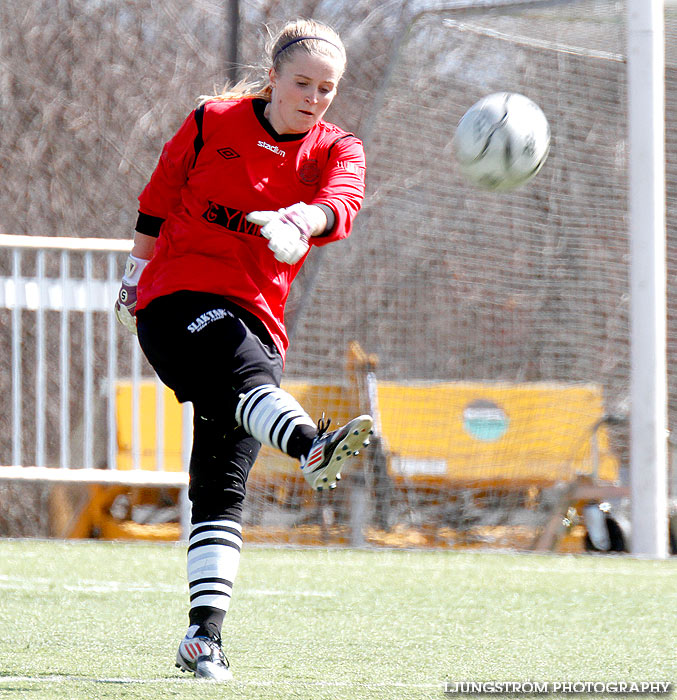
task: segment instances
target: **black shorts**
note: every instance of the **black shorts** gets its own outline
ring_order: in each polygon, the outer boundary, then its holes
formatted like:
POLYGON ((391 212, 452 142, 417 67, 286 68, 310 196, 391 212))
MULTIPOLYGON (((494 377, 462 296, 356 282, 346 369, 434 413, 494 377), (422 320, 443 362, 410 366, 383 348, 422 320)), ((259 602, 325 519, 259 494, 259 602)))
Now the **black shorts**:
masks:
POLYGON ((173 390, 180 402, 192 401, 197 411, 209 415, 234 415, 240 393, 265 383, 280 385, 283 363, 280 354, 262 322, 252 314, 219 295, 200 292, 181 291, 154 300, 137 314, 138 338, 144 353, 162 381, 173 390))
POLYGON ((226 519, 241 522, 246 482, 260 448, 260 443, 236 424, 235 413, 240 394, 262 384, 281 384, 282 358, 262 323, 258 318, 219 295, 187 291, 181 291, 155 300, 137 314, 138 337, 142 350, 162 381, 174 391, 179 401, 194 404, 194 434, 190 465, 189 497, 192 503, 192 523, 226 519))

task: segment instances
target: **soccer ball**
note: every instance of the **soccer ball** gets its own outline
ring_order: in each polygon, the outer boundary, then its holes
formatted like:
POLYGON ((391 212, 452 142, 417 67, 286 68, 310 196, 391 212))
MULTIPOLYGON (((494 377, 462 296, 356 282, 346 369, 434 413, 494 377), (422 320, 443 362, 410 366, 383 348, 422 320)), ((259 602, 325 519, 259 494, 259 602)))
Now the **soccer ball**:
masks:
POLYGON ((453 140, 454 152, 461 171, 468 180, 486 189, 497 191, 510 191, 522 186, 532 179, 540 170, 548 156, 550 143, 550 128, 544 113, 536 103, 521 94, 506 92, 500 92, 484 97, 472 106, 459 121, 453 140))

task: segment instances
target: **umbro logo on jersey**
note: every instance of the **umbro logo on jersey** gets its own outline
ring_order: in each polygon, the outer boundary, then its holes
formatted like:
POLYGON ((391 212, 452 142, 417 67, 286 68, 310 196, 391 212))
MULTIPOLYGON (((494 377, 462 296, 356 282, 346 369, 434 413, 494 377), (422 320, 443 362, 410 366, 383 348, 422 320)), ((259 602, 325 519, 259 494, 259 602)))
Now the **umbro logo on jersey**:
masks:
POLYGON ((231 159, 241 157, 233 148, 229 147, 225 147, 217 151, 223 158, 227 159, 231 159))
POLYGON ((287 154, 285 151, 280 149, 278 146, 274 146, 264 141, 259 140, 257 145, 283 157, 287 154))

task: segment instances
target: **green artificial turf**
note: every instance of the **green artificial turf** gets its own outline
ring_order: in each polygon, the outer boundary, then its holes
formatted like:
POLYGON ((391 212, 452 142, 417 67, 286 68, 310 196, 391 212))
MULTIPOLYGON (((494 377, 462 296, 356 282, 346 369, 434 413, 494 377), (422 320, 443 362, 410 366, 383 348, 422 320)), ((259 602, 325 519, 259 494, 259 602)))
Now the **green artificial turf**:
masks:
POLYGON ((354 700, 428 698, 445 699, 444 684, 465 681, 561 682, 676 681, 677 559, 658 562, 627 557, 551 556, 487 553, 245 548, 231 606, 224 628, 224 648, 236 677, 230 685, 197 680, 173 668, 174 657, 188 620, 183 546, 129 543, 0 540, 0 698, 91 700, 95 698, 205 698, 293 698, 354 700))

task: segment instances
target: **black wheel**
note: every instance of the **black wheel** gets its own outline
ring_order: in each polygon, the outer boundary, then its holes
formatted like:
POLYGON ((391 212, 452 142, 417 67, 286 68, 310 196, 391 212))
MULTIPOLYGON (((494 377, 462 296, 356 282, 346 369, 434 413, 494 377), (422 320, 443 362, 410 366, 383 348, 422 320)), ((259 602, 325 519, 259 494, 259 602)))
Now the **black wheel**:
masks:
MULTIPOLYGON (((616 520, 611 515, 605 515, 605 521, 609 538, 609 549, 604 551, 613 552, 623 552, 627 551, 624 533, 616 520)), ((594 546, 586 530, 584 543, 585 551, 592 552, 601 551, 594 546)))

